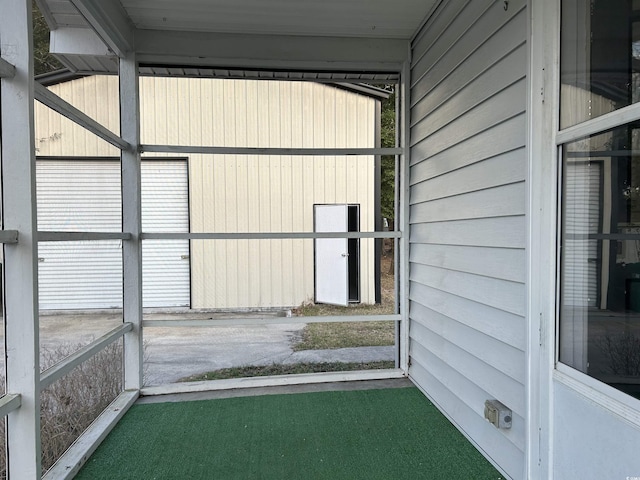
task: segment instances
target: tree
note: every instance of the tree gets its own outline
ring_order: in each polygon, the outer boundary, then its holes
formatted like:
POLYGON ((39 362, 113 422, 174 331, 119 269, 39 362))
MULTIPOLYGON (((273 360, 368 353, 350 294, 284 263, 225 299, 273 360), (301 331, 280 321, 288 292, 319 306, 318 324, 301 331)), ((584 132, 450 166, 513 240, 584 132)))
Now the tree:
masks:
MULTIPOLYGON (((395 160, 395 156, 382 156, 381 163, 381 215, 389 220, 390 228, 393 228, 393 222, 395 218, 395 175, 396 171, 395 160)), ((383 100, 381 107, 381 148, 394 148, 396 145, 396 136, 395 129, 396 125, 395 98, 395 86, 388 86, 393 92, 387 99, 383 100)))
POLYGON ((49 40, 50 30, 42 14, 33 0, 32 2, 33 41, 34 45, 34 71, 36 75, 53 71, 60 69, 65 67, 49 52, 49 40))

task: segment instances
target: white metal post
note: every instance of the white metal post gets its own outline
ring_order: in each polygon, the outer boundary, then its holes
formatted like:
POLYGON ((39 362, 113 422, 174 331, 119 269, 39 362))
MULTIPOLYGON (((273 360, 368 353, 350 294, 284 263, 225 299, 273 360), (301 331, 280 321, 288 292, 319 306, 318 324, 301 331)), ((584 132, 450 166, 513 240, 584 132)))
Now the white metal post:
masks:
POLYGON ((122 167, 122 213, 123 231, 131 235, 130 239, 123 242, 123 309, 124 321, 133 324, 133 330, 124 335, 124 385, 126 390, 139 390, 142 386, 143 378, 142 307, 142 257, 141 234, 141 172, 139 147, 140 143, 139 102, 139 80, 138 67, 135 54, 131 53, 120 59, 120 119, 121 137, 132 147, 122 151, 121 157, 122 167))
POLYGON ((37 240, 33 101, 34 96, 33 81, 31 0, 0 0, 0 49, 3 59, 15 66, 15 76, 1 79, 0 93, 1 99, 3 228, 18 231, 19 243, 4 245, 5 325, 7 392, 21 395, 21 407, 8 415, 7 431, 8 449, 8 470, 10 479, 28 480, 41 478, 40 429, 40 385, 38 308, 37 295, 37 240))
POLYGON ((409 318, 409 232, 410 228, 409 215, 409 200, 410 184, 409 180, 410 142, 409 122, 410 116, 410 62, 406 61, 403 66, 400 86, 401 104, 401 118, 400 125, 402 154, 400 158, 400 181, 396 183, 401 188, 400 195, 400 229, 402 233, 402 237, 399 242, 400 248, 398 259, 400 266, 400 310, 402 317, 400 332, 400 367, 407 373, 409 368, 409 329, 410 325, 409 318))

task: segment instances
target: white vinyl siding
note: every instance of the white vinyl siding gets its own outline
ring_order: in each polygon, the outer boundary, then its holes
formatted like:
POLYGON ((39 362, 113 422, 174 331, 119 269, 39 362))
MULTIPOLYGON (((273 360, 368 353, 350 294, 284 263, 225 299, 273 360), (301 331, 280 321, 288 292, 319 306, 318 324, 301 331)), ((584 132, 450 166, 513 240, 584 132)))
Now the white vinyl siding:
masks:
POLYGON ((511 478, 520 478, 524 471, 526 400, 525 393, 525 309, 526 179, 527 23, 526 1, 510 1, 506 11, 502 2, 456 0, 442 3, 413 42, 411 78, 410 255, 410 376, 471 440, 511 478), (513 427, 509 430, 498 430, 484 419, 484 401, 496 398, 513 410, 513 427))

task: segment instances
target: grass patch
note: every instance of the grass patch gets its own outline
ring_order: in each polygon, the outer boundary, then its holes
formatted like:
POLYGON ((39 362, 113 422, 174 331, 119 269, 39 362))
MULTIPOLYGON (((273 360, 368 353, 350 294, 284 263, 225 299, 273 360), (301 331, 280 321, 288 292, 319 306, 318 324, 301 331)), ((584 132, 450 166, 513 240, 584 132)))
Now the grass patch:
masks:
POLYGON ((377 321, 375 322, 360 322, 312 323, 307 325, 302 331, 300 341, 291 347, 294 351, 332 349, 369 346, 387 346, 394 345, 395 339, 395 321, 377 321))
POLYGON ((389 302, 378 304, 355 304, 346 307, 322 304, 305 303, 293 310, 292 313, 297 316, 334 316, 357 315, 390 315, 394 314, 393 304, 389 302))
MULTIPOLYGON (((395 322, 390 321, 368 322, 310 323, 302 331, 300 340, 292 346, 294 351, 343 348, 369 346, 389 346, 395 344, 395 322)), ((360 315, 394 315, 394 290, 393 255, 383 255, 381 261, 381 304, 357 304, 346 307, 320 304, 309 302, 305 303, 292 311, 295 316, 337 316, 360 315)))
POLYGON ((350 363, 340 362, 308 363, 303 363, 282 365, 274 364, 263 366, 251 366, 227 368, 190 376, 180 379, 179 382, 188 382, 210 380, 219 380, 236 378, 309 373, 332 372, 396 368, 394 361, 378 361, 374 362, 354 362, 350 363))

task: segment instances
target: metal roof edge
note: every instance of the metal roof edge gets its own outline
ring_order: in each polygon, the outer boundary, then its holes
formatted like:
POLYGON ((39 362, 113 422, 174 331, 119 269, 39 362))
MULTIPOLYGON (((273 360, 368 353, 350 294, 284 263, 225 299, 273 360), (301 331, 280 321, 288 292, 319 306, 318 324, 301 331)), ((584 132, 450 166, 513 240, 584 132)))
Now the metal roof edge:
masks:
MULTIPOLYGON (((388 99, 392 92, 386 90, 375 86, 364 83, 333 82, 323 82, 324 84, 374 98, 380 100, 388 99)), ((90 75, 73 72, 67 69, 61 69, 55 71, 42 74, 35 76, 34 80, 46 87, 82 78, 90 75)), ((96 75, 109 75, 109 73, 96 73, 96 75)), ((278 81, 276 78, 271 81, 278 81)))

